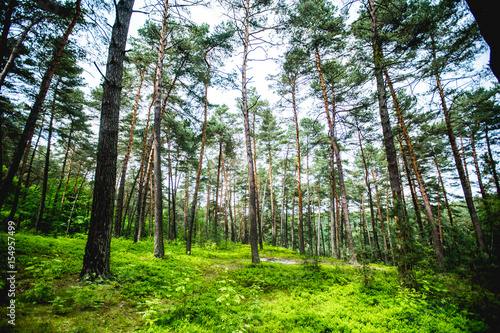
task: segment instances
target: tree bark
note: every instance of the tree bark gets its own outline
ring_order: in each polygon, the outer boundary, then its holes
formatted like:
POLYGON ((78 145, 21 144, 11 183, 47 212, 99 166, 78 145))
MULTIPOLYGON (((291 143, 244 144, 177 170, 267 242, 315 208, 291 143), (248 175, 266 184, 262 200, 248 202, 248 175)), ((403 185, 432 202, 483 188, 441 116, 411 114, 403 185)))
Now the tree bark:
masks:
POLYGON ((389 115, 387 107, 387 100, 385 87, 383 77, 383 54, 382 43, 379 37, 375 4, 375 0, 368 0, 368 9, 370 17, 372 32, 372 38, 374 69, 377 85, 377 93, 381 123, 384 139, 384 145, 386 152, 391 190, 392 190, 395 203, 393 210, 395 216, 397 243, 398 241, 398 259, 397 263, 399 278, 404 285, 413 286, 414 284, 413 264, 410 257, 411 251, 411 232, 407 225, 407 218, 404 213, 402 205, 402 192, 398 168, 397 157, 389 115))
POLYGON ((252 144, 250 136, 250 128, 248 111, 247 90, 247 66, 249 50, 249 41, 250 10, 250 0, 247 0, 245 4, 245 10, 244 25, 245 29, 244 34, 244 44, 242 70, 242 112, 244 120, 245 137, 247 157, 249 193, 249 209, 250 235, 249 239, 251 248, 252 260, 252 264, 258 264, 260 260, 258 252, 257 207, 256 188, 252 148, 252 144))
POLYGON ((161 162, 161 138, 160 134, 161 130, 161 118, 162 104, 161 91, 163 62, 167 36, 167 22, 169 5, 168 0, 165 0, 163 4, 163 15, 160 42, 155 77, 155 83, 154 134, 153 144, 154 146, 154 198, 155 204, 154 227, 154 258, 163 258, 164 254, 163 233, 163 204, 162 185, 161 162))
POLYGON ((104 82, 97 156, 90 226, 80 278, 88 277, 92 280, 97 278, 108 279, 110 275, 110 253, 111 231, 113 220, 115 192, 117 153, 118 130, 120 103, 120 94, 122 86, 123 64, 128 31, 134 0, 120 0, 116 6, 116 18, 113 27, 107 62, 106 76, 104 82))
POLYGON ((333 148, 330 144, 330 151, 329 155, 330 159, 330 175, 329 179, 330 183, 330 212, 331 218, 330 216, 331 223, 330 227, 331 235, 332 257, 336 259, 339 258, 337 238, 337 230, 336 207, 336 195, 335 172, 335 168, 334 153, 333 148))

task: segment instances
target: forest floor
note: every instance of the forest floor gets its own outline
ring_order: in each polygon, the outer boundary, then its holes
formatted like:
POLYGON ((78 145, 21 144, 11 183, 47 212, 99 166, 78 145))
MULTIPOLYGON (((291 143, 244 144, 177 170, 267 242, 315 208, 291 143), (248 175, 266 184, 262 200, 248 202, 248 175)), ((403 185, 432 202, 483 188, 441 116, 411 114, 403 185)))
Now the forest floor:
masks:
MULTIPOLYGON (((0 332, 273 332, 496 332, 499 306, 498 296, 474 284, 474 280, 448 273, 437 274, 429 270, 416 270, 418 290, 403 289, 398 283, 396 268, 382 265, 353 265, 329 258, 311 259, 289 250, 267 245, 259 252, 263 263, 252 266, 249 246, 231 243, 208 243, 201 247, 193 247, 192 256, 186 255, 182 243, 165 244, 165 259, 154 259, 152 239, 134 243, 130 240, 120 239, 112 241, 111 260, 112 280, 92 283, 78 280, 86 241, 83 236, 75 238, 58 238, 16 234, 16 292, 15 327, 8 323, 9 318, 3 315, 0 324, 0 332)), ((7 313, 6 293, 2 293, 2 312, 7 313)), ((6 276, 1 287, 5 290, 6 276)))

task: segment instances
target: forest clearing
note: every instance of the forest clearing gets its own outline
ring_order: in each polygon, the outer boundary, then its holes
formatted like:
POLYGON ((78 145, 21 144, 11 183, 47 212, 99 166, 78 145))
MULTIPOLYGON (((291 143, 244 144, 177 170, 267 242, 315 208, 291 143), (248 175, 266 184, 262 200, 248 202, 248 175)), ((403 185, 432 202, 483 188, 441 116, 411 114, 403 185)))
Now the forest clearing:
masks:
MULTIPOLYGON (((190 256, 186 255, 181 244, 165 244, 165 258, 156 260, 151 252, 154 241, 150 238, 134 244, 131 240, 119 239, 112 242, 111 270, 115 273, 110 280, 91 283, 78 280, 85 243, 84 234, 74 238, 53 238, 20 234, 16 236, 18 241, 18 300, 15 332, 320 332, 495 332, 493 310, 500 310, 493 294, 480 288, 475 277, 452 274, 436 274, 430 270, 419 270, 416 275, 420 291, 399 289, 397 272, 394 267, 349 264, 339 260, 320 258, 324 263, 280 247, 266 246, 261 253, 262 257, 292 260, 298 264, 263 263, 252 265, 249 246, 233 243, 207 243, 190 256)), ((7 318, 2 318, 1 330, 8 329, 7 318)))
POLYGON ((422 0, 0 0, 0 234, 2 331, 39 332, 495 332, 500 330, 500 183, 497 164, 500 159, 500 54, 494 9, 488 1, 422 0))

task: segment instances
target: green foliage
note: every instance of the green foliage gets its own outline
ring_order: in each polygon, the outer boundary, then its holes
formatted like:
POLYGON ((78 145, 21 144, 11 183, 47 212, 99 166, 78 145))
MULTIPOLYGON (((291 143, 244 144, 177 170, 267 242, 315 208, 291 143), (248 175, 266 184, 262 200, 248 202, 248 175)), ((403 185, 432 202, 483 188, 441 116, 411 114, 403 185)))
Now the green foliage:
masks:
POLYGON ((191 256, 185 255, 183 245, 165 245, 165 259, 155 259, 152 254, 153 240, 147 240, 136 243, 122 239, 113 240, 111 258, 113 281, 90 283, 76 281, 85 242, 78 238, 50 238, 19 234, 20 286, 30 286, 22 289, 19 324, 31 327, 57 327, 59 331, 93 332, 97 331, 182 332, 437 332, 484 332, 489 328, 475 309, 480 304, 498 307, 493 293, 470 289, 469 281, 453 274, 436 275, 430 270, 420 270, 417 274, 419 291, 400 289, 396 269, 380 265, 363 265, 354 267, 338 261, 328 261, 300 256, 288 250, 267 245, 260 253, 262 258, 288 259, 292 264, 264 262, 258 265, 251 264, 248 246, 230 243, 208 243, 203 247, 195 248, 191 256))
POLYGON ((35 303, 47 303, 53 296, 53 292, 51 282, 55 279, 61 278, 62 268, 60 259, 45 260, 34 257, 32 262, 27 263, 32 265, 26 267, 24 271, 32 272, 33 280, 30 285, 30 288, 25 292, 24 297, 26 301, 35 303))

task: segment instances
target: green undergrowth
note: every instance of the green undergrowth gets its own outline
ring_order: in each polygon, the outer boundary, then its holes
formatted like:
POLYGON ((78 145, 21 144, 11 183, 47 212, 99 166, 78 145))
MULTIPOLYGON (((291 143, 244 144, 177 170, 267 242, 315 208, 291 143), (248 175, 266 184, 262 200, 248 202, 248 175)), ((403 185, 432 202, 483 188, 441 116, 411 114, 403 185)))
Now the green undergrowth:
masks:
MULTIPOLYGON (((85 237, 69 238, 53 238, 20 234, 16 238, 17 282, 15 332, 360 332, 495 332, 495 310, 499 308, 496 297, 484 289, 472 288, 469 283, 452 274, 437 274, 429 272, 417 272, 419 291, 403 289, 399 286, 396 268, 383 266, 353 266, 326 258, 310 259, 289 250, 268 246, 259 252, 262 259, 287 259, 298 264, 284 264, 264 262, 258 265, 251 264, 250 249, 245 245, 226 243, 211 243, 193 247, 192 256, 186 255, 182 243, 165 244, 165 258, 156 260, 152 254, 153 240, 137 242, 123 239, 112 240, 111 259, 112 281, 78 281, 85 244, 85 237)), ((0 332, 12 328, 2 317, 0 332)), ((2 308, 6 314, 5 301, 2 308)))

